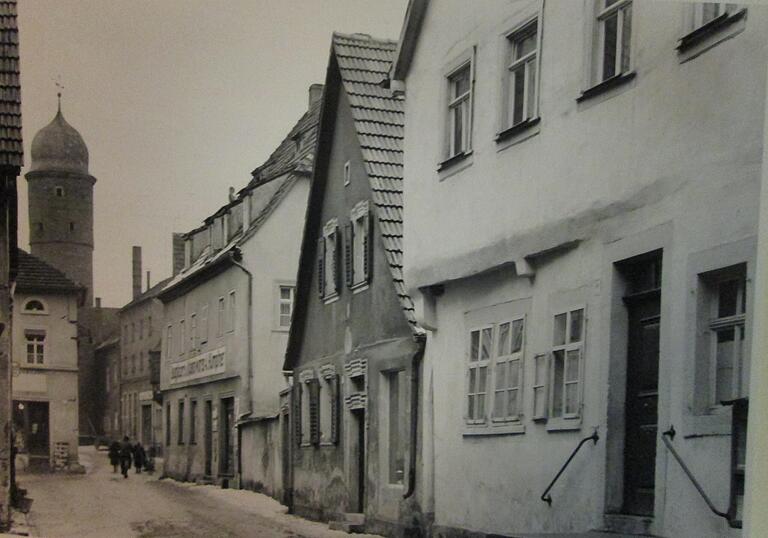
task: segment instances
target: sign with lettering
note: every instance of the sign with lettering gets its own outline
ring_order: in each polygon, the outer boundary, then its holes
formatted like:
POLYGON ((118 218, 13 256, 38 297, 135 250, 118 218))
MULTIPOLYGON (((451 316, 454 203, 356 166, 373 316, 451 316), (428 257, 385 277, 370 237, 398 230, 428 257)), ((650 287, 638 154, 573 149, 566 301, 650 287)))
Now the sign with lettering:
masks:
POLYGON ((196 379, 223 373, 226 371, 226 347, 221 347, 216 349, 170 365, 170 382, 176 384, 185 382, 196 379))

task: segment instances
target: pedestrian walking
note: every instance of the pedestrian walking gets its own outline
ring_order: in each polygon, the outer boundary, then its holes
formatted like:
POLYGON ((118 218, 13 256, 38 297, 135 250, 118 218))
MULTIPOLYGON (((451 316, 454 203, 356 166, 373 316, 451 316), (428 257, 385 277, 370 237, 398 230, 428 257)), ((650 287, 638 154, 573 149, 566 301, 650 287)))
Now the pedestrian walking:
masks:
POLYGON ((121 471, 124 477, 124 478, 128 478, 128 471, 131 466, 132 458, 132 447, 128 436, 125 436, 121 444, 120 451, 120 461, 121 471))
POLYGON ((139 441, 133 447, 133 463, 137 474, 141 473, 142 469, 146 463, 146 453, 143 447, 139 441))
POLYGON ((116 439, 112 441, 109 447, 108 455, 110 463, 113 467, 113 473, 116 473, 120 462, 120 451, 121 445, 116 439))

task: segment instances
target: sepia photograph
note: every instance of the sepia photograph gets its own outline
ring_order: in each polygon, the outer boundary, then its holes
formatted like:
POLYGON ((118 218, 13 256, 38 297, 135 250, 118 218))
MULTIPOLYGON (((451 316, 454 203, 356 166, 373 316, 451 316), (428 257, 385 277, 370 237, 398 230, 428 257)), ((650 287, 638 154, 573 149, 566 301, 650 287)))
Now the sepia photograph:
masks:
POLYGON ((733 3, 670 0, 0 0, 0 538, 344 538, 768 538, 768 39, 768 0, 733 3))

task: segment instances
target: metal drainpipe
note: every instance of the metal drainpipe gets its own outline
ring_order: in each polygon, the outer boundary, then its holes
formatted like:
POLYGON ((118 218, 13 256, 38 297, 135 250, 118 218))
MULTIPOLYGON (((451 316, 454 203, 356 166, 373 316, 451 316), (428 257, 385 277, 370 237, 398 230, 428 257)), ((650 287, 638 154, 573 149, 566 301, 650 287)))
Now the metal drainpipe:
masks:
POLYGON ((410 436, 411 438, 411 449, 409 453, 409 471, 408 488, 402 497, 406 499, 412 496, 415 490, 416 484, 417 450, 418 444, 418 428, 420 369, 423 356, 425 351, 426 341, 426 335, 419 334, 414 337, 418 347, 412 359, 411 392, 412 399, 411 408, 410 436))
MULTIPOLYGON (((253 374, 252 367, 252 288, 253 274, 238 260, 242 259, 242 254, 239 248, 235 248, 230 254, 230 258, 233 264, 240 268, 248 276, 248 300, 247 323, 247 362, 246 393, 247 413, 240 413, 241 416, 252 413, 251 388, 253 374)), ((237 424, 238 438, 238 444, 237 457, 239 480, 242 485, 242 442, 241 425, 237 424)))

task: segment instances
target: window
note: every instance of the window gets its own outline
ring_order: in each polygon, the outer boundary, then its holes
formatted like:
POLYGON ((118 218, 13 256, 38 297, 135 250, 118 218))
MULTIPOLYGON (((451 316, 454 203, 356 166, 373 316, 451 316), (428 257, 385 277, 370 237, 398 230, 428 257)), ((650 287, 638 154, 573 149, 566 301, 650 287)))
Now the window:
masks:
POLYGON ((139 322, 139 333, 138 335, 140 340, 143 339, 144 335, 144 319, 141 319, 139 322))
POLYGON ((142 350, 139 354, 139 371, 142 372, 144 371, 144 353, 142 350))
POLYGON ((179 323, 179 355, 184 355, 185 351, 186 334, 185 327, 185 320, 181 319, 179 323))
POLYGON ((54 190, 56 198, 57 197, 64 197, 65 193, 64 187, 62 186, 55 186, 54 190))
POLYGON ((46 333, 42 330, 26 330, 25 333, 26 351, 27 357, 27 364, 44 364, 45 358, 45 347, 46 333))
POLYGON ((197 325, 197 317, 194 312, 190 317, 190 341, 189 343, 190 347, 190 351, 196 350, 198 346, 197 325))
POLYGON ((503 123, 505 129, 512 127, 535 117, 537 113, 537 56, 538 34, 538 22, 534 20, 518 30, 507 36, 508 48, 507 73, 505 79, 504 94, 506 98, 503 123))
POLYGON ((295 286, 281 285, 279 287, 278 305, 279 327, 289 327, 290 325, 293 307, 295 292, 295 286))
POLYGON ((339 238, 340 234, 336 219, 333 219, 325 225, 323 232, 323 237, 319 239, 318 268, 318 285, 320 297, 327 301, 336 298, 339 293, 339 287, 340 274, 339 267, 340 257, 339 238))
POLYGON ((167 333, 166 338, 166 357, 171 358, 173 351, 173 338, 172 325, 168 325, 166 332, 167 333))
POLYGON ((70 221, 69 224, 69 230, 70 232, 74 232, 75 230, 75 223, 72 221, 70 221))
POLYGON ((406 442, 408 438, 407 423, 405 416, 408 409, 408 403, 406 399, 406 376, 404 370, 385 373, 387 392, 387 414, 388 452, 388 484, 404 484, 406 442))
POLYGON ((692 30, 697 29, 725 14, 734 12, 736 8, 735 4, 730 4, 715 2, 698 2, 692 5, 693 11, 692 30))
POLYGON ((134 375, 135 375, 136 371, 136 355, 134 354, 135 355, 131 355, 131 374, 134 375))
POLYGON ((190 424, 189 441, 190 445, 196 444, 196 433, 197 411, 197 405, 198 403, 196 399, 192 399, 190 402, 190 424))
POLYGON ((199 332, 200 334, 199 339, 201 345, 207 342, 208 338, 208 304, 204 304, 201 308, 201 312, 200 327, 199 332))
POLYGON ((229 291, 229 299, 227 317, 227 331, 232 333, 235 329, 236 311, 236 291, 229 291))
POLYGON ((177 435, 178 433, 177 442, 178 445, 184 445, 184 400, 178 400, 178 415, 177 420, 178 426, 177 435))
POLYGON ((580 388, 584 335, 584 308, 573 310, 555 315, 554 320, 551 383, 550 417, 575 418, 579 417, 581 404, 580 388))
POLYGON ((26 313, 39 314, 46 313, 46 308, 44 304, 41 300, 33 299, 26 302, 24 306, 24 312, 26 313))
POLYGON ((472 106, 471 91, 472 82, 471 77, 472 65, 470 60, 448 75, 448 119, 447 123, 448 159, 468 152, 470 148, 470 141, 472 106))
POLYGON ((165 442, 166 446, 171 446, 171 404, 169 401, 166 405, 166 419, 165 438, 165 442))
POLYGON ((745 287, 746 281, 744 264, 729 270, 711 275, 706 279, 709 307, 708 331, 709 335, 709 372, 710 406, 718 406, 724 401, 729 401, 746 395, 746 384, 743 373, 745 362, 745 346, 746 298, 745 287))
POLYGON ((495 382, 493 412, 493 420, 498 421, 515 420, 519 418, 522 404, 521 400, 523 352, 524 319, 520 318, 509 322, 499 323, 497 331, 497 344, 494 376, 495 382))
POLYGON ((547 354, 538 354, 533 358, 534 366, 534 375, 532 387, 533 391, 533 412, 532 419, 535 420, 545 419, 547 416, 547 381, 549 374, 549 364, 547 354))
POLYGON ((618 75, 628 73, 630 69, 630 48, 631 38, 632 4, 631 0, 598 0, 597 29, 597 52, 595 63, 596 79, 592 82, 596 84, 618 75))
POLYGON ((131 342, 135 342, 137 339, 136 325, 135 322, 132 322, 131 325, 131 342))
POLYGON ((320 445, 326 445, 337 444, 339 439, 340 404, 339 401, 339 377, 336 373, 335 365, 327 364, 319 369, 319 413, 320 445))
POLYGON ((224 328, 225 306, 225 300, 223 296, 218 299, 218 311, 217 334, 218 337, 222 337, 224 333, 224 328))
POLYGON ((350 184, 351 180, 350 161, 346 161, 344 164, 343 173, 344 180, 344 184, 345 186, 350 184))
POLYGON ((493 327, 489 326, 470 331, 470 340, 468 379, 467 422, 471 424, 485 423, 486 418, 486 404, 488 369, 491 360, 493 327))
POLYGON ((302 446, 318 445, 320 438, 320 413, 319 384, 318 380, 310 376, 301 381, 301 394, 300 399, 301 411, 300 415, 301 421, 301 428, 300 437, 302 446))
POLYGON ((149 316, 147 320, 147 327, 148 337, 151 337, 153 333, 152 320, 152 316, 149 316))
POLYGON ((369 283, 370 279, 372 256, 372 234, 371 230, 372 222, 370 215, 369 202, 365 201, 356 205, 351 213, 350 222, 347 226, 345 237, 345 257, 347 284, 350 288, 356 288, 369 283))
POLYGON ((36 225, 36 229, 39 234, 43 234, 42 233, 44 230, 44 226, 42 222, 37 222, 36 225))

